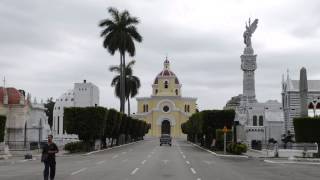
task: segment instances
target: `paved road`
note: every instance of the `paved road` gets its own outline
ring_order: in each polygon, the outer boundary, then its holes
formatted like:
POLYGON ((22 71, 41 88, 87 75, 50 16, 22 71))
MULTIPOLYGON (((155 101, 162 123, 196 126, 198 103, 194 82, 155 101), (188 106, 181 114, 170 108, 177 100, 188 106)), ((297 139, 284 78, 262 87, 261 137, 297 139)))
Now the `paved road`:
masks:
MULTIPOLYGON (((182 139, 174 140, 173 146, 159 146, 158 139, 149 139, 142 142, 85 156, 81 155, 66 156, 57 158, 57 180, 161 180, 165 179, 172 180, 270 180, 319 180, 320 176, 320 165, 277 164, 270 164, 258 159, 234 158, 228 158, 216 157, 209 153, 191 145, 182 139)), ((0 163, 0 180, 41 180, 43 165, 37 160, 33 161, 17 162, 13 164, 9 163, 0 163)))

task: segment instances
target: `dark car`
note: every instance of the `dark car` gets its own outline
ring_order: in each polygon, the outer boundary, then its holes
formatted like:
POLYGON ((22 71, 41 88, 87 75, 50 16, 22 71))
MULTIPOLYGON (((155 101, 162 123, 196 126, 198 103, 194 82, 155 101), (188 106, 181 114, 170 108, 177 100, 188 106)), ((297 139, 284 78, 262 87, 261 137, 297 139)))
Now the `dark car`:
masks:
POLYGON ((160 146, 162 146, 162 144, 167 144, 171 146, 172 144, 172 139, 170 135, 168 134, 162 134, 160 138, 160 146))

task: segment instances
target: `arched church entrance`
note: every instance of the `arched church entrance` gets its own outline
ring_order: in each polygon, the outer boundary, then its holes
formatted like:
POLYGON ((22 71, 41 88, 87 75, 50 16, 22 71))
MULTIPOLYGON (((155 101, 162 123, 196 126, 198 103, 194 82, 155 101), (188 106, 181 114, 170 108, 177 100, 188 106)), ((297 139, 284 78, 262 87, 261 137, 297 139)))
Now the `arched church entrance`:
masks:
POLYGON ((170 121, 166 120, 164 120, 163 122, 162 120, 161 129, 161 134, 170 134, 171 132, 171 128, 170 121))

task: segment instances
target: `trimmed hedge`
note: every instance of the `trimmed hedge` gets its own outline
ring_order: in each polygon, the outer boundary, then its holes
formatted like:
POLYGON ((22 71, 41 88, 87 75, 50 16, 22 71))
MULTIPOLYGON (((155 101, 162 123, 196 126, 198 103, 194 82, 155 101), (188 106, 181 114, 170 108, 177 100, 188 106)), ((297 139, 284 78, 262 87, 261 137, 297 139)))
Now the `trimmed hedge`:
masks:
POLYGON ((79 141, 77 142, 73 142, 65 144, 64 149, 65 150, 70 152, 71 153, 82 152, 87 151, 87 144, 83 143, 85 142, 79 141))
POLYGON ((247 152, 247 146, 244 144, 236 143, 238 144, 232 143, 231 143, 227 145, 227 149, 226 147, 227 152, 234 154, 241 155, 243 153, 247 152))
POLYGON ((183 133, 188 135, 188 140, 194 142, 198 141, 200 139, 202 145, 203 145, 208 148, 210 148, 213 139, 216 138, 216 131, 217 129, 221 129, 225 126, 229 129, 231 129, 234 124, 235 112, 234 110, 206 110, 199 112, 192 115, 187 122, 186 122, 181 125, 182 131, 183 133))
POLYGON ((4 116, 0 115, 0 142, 3 142, 4 141, 5 131, 6 117, 7 116, 4 116))
POLYGON ((318 155, 320 155, 320 117, 304 117, 300 118, 295 118, 293 121, 294 128, 295 132, 295 136, 296 142, 302 142, 313 143, 317 143, 318 145, 318 155))
POLYGON ((119 142, 120 136, 124 136, 126 141, 133 139, 134 141, 139 140, 143 138, 150 128, 150 125, 145 122, 128 116, 117 111, 113 109, 107 109, 103 107, 87 107, 83 108, 77 107, 72 107, 70 108, 64 108, 64 127, 67 133, 72 134, 78 134, 80 139, 87 145, 93 147, 94 143, 96 139, 100 139, 102 144, 101 144, 104 149, 106 146, 106 138, 111 139, 112 145, 115 139, 118 146, 119 142))

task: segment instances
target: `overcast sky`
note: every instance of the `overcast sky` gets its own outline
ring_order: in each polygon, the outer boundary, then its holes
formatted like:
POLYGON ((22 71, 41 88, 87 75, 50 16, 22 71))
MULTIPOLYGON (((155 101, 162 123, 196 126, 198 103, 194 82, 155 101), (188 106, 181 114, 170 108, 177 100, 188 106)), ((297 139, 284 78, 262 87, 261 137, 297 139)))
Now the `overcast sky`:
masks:
MULTIPOLYGON (((252 38, 253 47, 257 55, 256 86, 257 100, 263 102, 269 99, 281 100, 281 77, 289 68, 292 79, 297 79, 299 75, 299 69, 303 66, 307 67, 308 79, 320 79, 320 0, 314 0, 230 0, 226 1, 216 0, 83 0, 0 0, 0 77, 6 77, 8 86, 24 89, 38 99, 57 98, 64 92, 73 88, 73 83, 85 80, 95 83, 100 89, 100 102, 102 106, 118 108, 120 101, 114 97, 114 89, 109 85, 114 74, 108 71, 108 66, 119 64, 119 53, 111 57, 102 46, 102 40, 99 36, 101 30, 98 26, 99 21, 109 17, 107 8, 111 6, 122 10, 127 9, 133 16, 137 16, 141 22, 137 27, 143 38, 143 42, 136 45, 136 56, 127 60, 136 59, 134 74, 140 78, 142 85, 138 96, 151 96, 151 85, 155 77, 163 68, 163 62, 167 53, 171 63, 171 67, 183 85, 182 90, 183 96, 199 98, 197 102, 200 109, 221 109, 231 97, 242 93, 242 79, 243 73, 240 68, 240 57, 244 47, 242 34, 245 28, 245 23, 249 17, 259 19, 258 27, 252 38)), ((133 99, 132 108, 136 112, 136 103, 133 99)))

